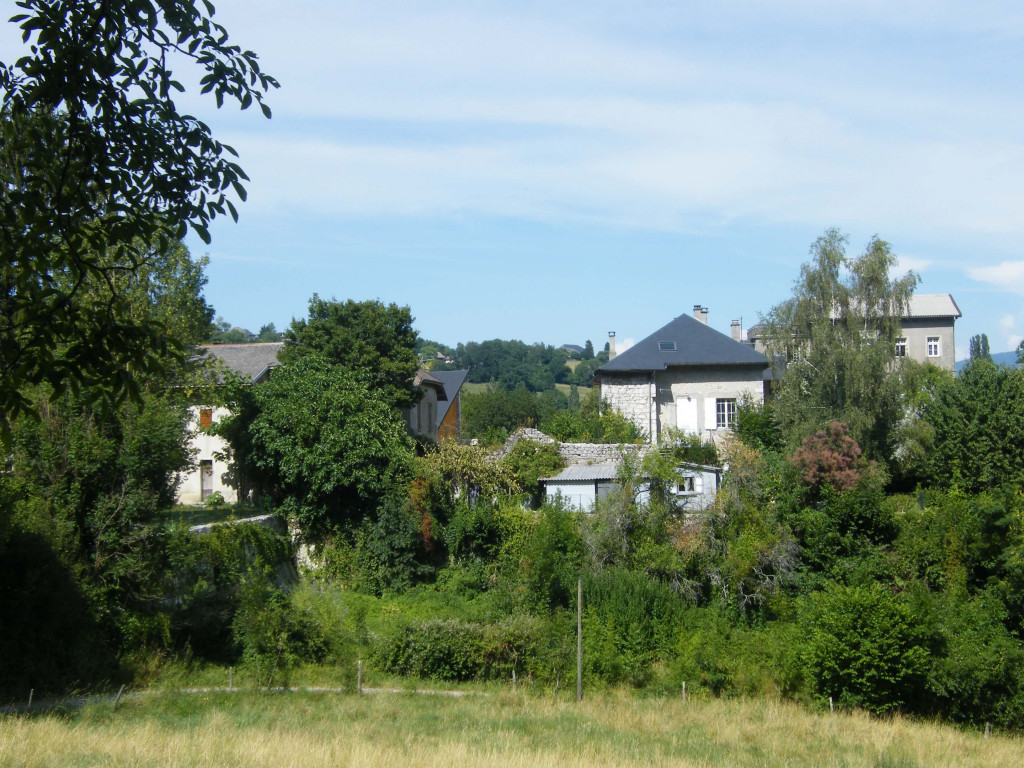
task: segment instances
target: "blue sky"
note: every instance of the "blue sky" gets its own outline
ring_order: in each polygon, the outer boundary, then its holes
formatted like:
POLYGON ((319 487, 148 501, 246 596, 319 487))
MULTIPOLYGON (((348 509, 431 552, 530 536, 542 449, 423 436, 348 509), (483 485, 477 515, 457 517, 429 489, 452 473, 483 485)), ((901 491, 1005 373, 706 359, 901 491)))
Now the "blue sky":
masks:
MULTIPOLYGON (((421 335, 446 343, 499 337, 558 344, 642 338, 699 302, 710 308, 710 324, 726 333, 734 317, 748 326, 788 293, 813 240, 829 226, 847 231, 854 254, 875 234, 892 243, 904 268, 920 272, 919 293, 951 292, 965 315, 957 327, 957 349, 966 350, 970 334, 986 332, 994 351, 1011 350, 1024 335, 1024 53, 1024 6, 1013 2, 877 1, 604 2, 432 3, 219 0, 217 17, 240 45, 254 49, 283 86, 271 96, 272 121, 187 95, 181 105, 210 122, 218 136, 237 149, 252 180, 239 223, 217 222, 211 247, 189 238, 193 254, 210 254, 208 297, 220 316, 251 329, 303 315, 311 294, 409 304, 421 335)), ((9 24, 3 48, 19 44, 9 24)))

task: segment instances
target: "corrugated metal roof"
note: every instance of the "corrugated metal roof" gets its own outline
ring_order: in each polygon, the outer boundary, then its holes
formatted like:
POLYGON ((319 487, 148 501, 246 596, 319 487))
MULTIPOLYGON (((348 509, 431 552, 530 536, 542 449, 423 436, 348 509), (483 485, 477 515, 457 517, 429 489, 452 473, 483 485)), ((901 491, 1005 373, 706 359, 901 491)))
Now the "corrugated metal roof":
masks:
POLYGON ((916 294, 912 295, 909 306, 909 310, 906 316, 911 318, 922 317, 947 317, 960 318, 962 314, 952 296, 947 294, 916 294))
POLYGON ((600 463, 602 464, 574 465, 568 467, 554 477, 540 478, 541 481, 592 481, 617 479, 619 467, 618 463, 600 463))
POLYGON ((769 360, 746 344, 737 341, 688 315, 682 315, 620 354, 597 370, 597 376, 606 373, 662 370, 670 366, 695 365, 743 365, 768 367, 769 360), (674 342, 674 349, 661 349, 661 342, 674 342))

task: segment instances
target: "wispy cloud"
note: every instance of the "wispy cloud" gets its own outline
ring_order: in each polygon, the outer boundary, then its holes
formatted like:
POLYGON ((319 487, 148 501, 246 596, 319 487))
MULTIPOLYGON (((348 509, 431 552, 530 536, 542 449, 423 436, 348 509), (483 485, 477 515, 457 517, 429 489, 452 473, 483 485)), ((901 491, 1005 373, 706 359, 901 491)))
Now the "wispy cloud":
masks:
POLYGON ((283 14, 261 1, 225 22, 259 50, 262 37, 275 58, 265 63, 287 86, 273 96, 278 123, 256 136, 237 130, 233 140, 253 178, 253 200, 265 212, 302 208, 337 216, 419 216, 480 214, 552 220, 590 220, 656 229, 681 229, 734 222, 864 225, 889 234, 922 231, 1008 238, 1024 234, 1019 212, 1024 205, 1024 140, 1000 127, 1024 122, 1024 107, 1014 100, 919 71, 918 56, 891 46, 860 50, 822 45, 809 33, 852 21, 892 31, 923 23, 947 30, 960 24, 1012 31, 1022 14, 1012 6, 987 5, 966 14, 953 3, 841 2, 826 16, 815 3, 790 1, 765 10, 760 3, 745 2, 742 13, 698 2, 691 18, 660 4, 642 3, 626 17, 609 6, 585 17, 571 4, 556 11, 530 3, 512 12, 507 6, 443 3, 425 10, 408 7, 301 4, 283 14), (801 41, 794 51, 733 35, 756 23, 785 28, 789 39, 801 41))
POLYGON ((973 267, 967 268, 967 273, 972 279, 989 284, 1003 291, 1007 291, 1024 295, 1024 259, 1015 261, 1005 261, 995 265, 973 267))

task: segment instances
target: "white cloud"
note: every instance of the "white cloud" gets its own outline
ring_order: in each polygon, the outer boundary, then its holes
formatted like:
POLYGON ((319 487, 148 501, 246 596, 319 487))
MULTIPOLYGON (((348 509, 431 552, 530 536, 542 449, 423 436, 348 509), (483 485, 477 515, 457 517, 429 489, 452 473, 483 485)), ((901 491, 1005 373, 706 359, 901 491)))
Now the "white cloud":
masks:
POLYGON ((1024 260, 1016 260, 1014 261, 1004 261, 996 265, 990 266, 971 267, 967 269, 967 273, 971 278, 980 282, 988 283, 1002 290, 1024 295, 1024 260))
POLYGON ((932 265, 933 261, 929 259, 918 257, 903 255, 898 255, 897 262, 892 271, 894 276, 900 276, 908 272, 912 271, 919 274, 923 272, 932 265))
POLYGON ((1016 348, 1024 337, 1018 331, 1018 327, 1014 315, 1007 314, 1000 318, 999 326, 1003 339, 1006 348, 1012 350, 1016 348))

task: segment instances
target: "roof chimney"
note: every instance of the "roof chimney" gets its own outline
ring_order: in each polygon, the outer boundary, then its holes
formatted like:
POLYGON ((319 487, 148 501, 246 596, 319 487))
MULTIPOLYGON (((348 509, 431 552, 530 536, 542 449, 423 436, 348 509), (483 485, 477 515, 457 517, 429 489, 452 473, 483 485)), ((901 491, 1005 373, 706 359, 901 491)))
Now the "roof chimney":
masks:
POLYGON ((698 304, 694 306, 693 311, 695 319, 700 321, 706 325, 708 321, 708 315, 709 309, 698 304))
POLYGON ((609 348, 609 361, 616 357, 615 340, 616 335, 615 331, 608 332, 609 340, 608 344, 609 348))
POLYGON ((741 342, 743 341, 743 338, 741 322, 740 320, 733 320, 731 323, 731 338, 736 341, 741 342))

